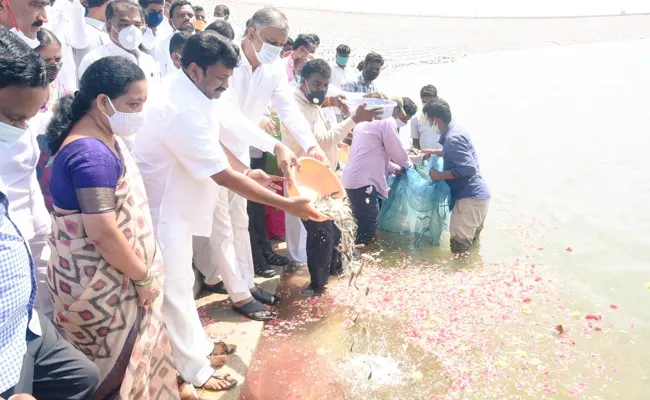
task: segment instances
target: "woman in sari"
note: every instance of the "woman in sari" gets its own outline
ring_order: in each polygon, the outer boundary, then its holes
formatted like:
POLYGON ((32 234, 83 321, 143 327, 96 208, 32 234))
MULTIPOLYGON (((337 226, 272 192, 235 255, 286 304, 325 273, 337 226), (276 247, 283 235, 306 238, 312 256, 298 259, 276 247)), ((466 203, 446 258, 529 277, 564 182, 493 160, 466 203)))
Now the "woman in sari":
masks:
POLYGON ((52 115, 52 111, 59 98, 70 94, 69 90, 63 86, 60 81, 56 79, 62 67, 62 47, 61 43, 53 33, 45 28, 41 28, 37 33, 37 38, 40 44, 35 50, 46 64, 47 72, 47 79, 49 83, 49 97, 46 102, 42 105, 39 114, 30 121, 30 131, 36 139, 40 151, 36 169, 37 177, 48 211, 52 212, 52 200, 49 191, 49 181, 51 173, 50 157, 47 148, 47 142, 45 138, 45 129, 52 115))
POLYGON ((163 322, 161 289, 163 280, 161 253, 153 234, 149 208, 141 176, 121 137, 133 135, 141 125, 143 107, 147 97, 147 85, 144 73, 138 66, 122 57, 108 57, 99 60, 90 66, 83 76, 77 94, 60 98, 46 133, 50 153, 54 155, 50 185, 54 208, 51 243, 52 253, 48 267, 48 281, 54 308, 54 322, 67 339, 88 356, 100 369, 100 383, 94 399, 178 399, 178 390, 168 337, 163 322))

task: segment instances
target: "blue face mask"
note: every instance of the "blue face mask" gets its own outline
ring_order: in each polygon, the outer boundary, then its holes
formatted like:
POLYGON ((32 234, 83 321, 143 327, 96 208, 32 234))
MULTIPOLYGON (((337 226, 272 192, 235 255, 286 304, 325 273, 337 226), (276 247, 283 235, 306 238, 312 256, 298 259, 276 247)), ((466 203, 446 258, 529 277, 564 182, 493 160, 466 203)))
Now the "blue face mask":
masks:
POLYGON ((162 12, 152 12, 147 14, 147 16, 146 21, 148 26, 155 28, 161 24, 164 18, 164 16, 162 12))
POLYGON ((301 83, 301 76, 299 75, 297 75, 295 79, 295 81, 299 86, 301 83))
POLYGON ((8 147, 14 144, 19 141, 21 137, 26 133, 26 129, 20 128, 0 122, 0 146, 4 147, 8 147))

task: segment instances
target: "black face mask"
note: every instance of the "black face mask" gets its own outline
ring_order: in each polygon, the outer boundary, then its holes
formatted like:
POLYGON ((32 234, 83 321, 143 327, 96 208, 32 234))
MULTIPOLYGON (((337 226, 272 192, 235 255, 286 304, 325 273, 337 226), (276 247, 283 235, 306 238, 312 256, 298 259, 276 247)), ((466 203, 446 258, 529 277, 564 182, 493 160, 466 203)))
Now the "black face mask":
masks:
POLYGON ((46 64, 46 72, 47 78, 49 83, 52 83, 56 78, 61 68, 62 64, 63 63, 54 63, 50 64, 46 64))
POLYGON ((326 94, 326 90, 316 91, 311 91, 307 85, 306 84, 307 91, 310 93, 307 93, 307 97, 310 102, 317 105, 322 105, 325 99, 326 94))
POLYGON ((379 73, 377 72, 365 70, 363 73, 364 78, 367 82, 371 82, 375 80, 378 77, 379 73))

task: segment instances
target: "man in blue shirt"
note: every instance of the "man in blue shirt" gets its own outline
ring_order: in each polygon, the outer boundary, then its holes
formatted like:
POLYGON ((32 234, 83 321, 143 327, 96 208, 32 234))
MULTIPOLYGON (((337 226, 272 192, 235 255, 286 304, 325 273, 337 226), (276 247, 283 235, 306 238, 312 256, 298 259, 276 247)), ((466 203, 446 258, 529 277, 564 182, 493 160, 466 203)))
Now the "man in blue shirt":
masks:
POLYGON ((452 114, 448 103, 442 99, 437 98, 427 103, 423 110, 433 130, 441 134, 439 142, 442 146, 442 153, 444 161, 444 171, 430 170, 430 176, 432 180, 446 180, 450 187, 452 199, 454 203, 450 222, 451 250, 456 253, 466 252, 481 233, 488 210, 491 195, 487 185, 481 174, 477 152, 466 130, 452 121, 452 114))
MULTIPOLYGON (((89 399, 98 385, 98 370, 94 363, 61 337, 50 321, 33 310, 36 288, 34 264, 27 244, 16 226, 9 216, 9 203, 6 195, 7 188, 0 175, 0 398, 6 398, 19 393, 33 394, 37 399, 89 399)), ((26 131, 27 121, 38 112, 48 90, 45 65, 38 55, 16 35, 0 27, 0 148, 14 145, 26 131)))

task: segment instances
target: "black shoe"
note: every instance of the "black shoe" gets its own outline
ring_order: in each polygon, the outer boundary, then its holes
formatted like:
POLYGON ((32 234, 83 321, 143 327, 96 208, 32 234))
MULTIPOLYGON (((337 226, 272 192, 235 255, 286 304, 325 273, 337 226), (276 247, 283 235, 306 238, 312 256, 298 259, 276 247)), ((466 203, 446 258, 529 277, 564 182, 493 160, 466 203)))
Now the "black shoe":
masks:
POLYGON ((339 269, 331 270, 330 269, 329 276, 332 277, 338 277, 344 274, 343 268, 337 268, 339 269))
POLYGON ((288 258, 279 255, 274 252, 270 252, 266 253, 263 255, 266 260, 270 265, 279 266, 285 266, 289 265, 290 261, 288 258))
POLYGON ((210 285, 204 284, 203 290, 208 292, 220 294, 228 294, 223 282, 220 282, 214 285, 210 285))
POLYGON ((256 266, 254 269, 256 277, 257 276, 267 278, 271 278, 275 276, 276 274, 275 270, 272 268, 268 266, 260 267, 262 266, 256 266))

